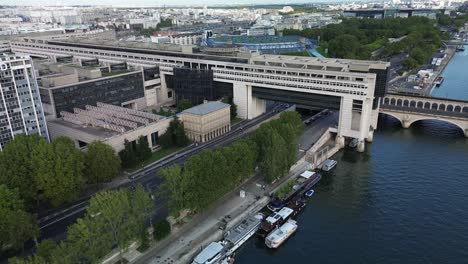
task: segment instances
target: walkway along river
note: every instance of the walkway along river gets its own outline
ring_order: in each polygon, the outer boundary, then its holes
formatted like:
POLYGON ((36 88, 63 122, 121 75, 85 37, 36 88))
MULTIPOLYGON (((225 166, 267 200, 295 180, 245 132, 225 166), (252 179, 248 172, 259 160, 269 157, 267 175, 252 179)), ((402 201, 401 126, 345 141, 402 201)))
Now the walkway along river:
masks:
MULTIPOLYGON (((236 263, 377 263, 468 263, 468 139, 464 138, 462 131, 455 126, 439 121, 418 121, 408 129, 403 129, 397 120, 387 116, 380 116, 379 127, 374 136, 374 142, 367 145, 365 152, 361 154, 351 150, 340 151, 334 158, 339 162, 336 169, 329 174, 324 176, 304 211, 298 217, 299 231, 277 250, 268 249, 259 238, 252 239, 237 252, 236 263)), ((455 56, 444 72, 445 83, 434 91, 435 96, 454 98, 468 100, 468 52, 455 56)))

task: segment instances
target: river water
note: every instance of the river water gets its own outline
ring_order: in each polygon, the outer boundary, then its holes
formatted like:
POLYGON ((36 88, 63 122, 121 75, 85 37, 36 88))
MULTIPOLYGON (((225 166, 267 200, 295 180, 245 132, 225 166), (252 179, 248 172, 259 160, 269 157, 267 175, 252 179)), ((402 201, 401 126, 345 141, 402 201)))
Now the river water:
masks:
MULTIPOLYGON (((367 144, 365 153, 359 154, 352 150, 341 151, 334 157, 339 163, 331 174, 325 175, 317 187, 305 210, 297 218, 299 227, 297 232, 277 250, 268 249, 260 239, 255 237, 247 242, 236 254, 236 263, 288 263, 461 263, 468 263, 468 139, 465 139, 461 130, 453 125, 438 121, 420 121, 415 123, 408 129, 402 129, 398 121, 390 117, 380 116, 379 127, 374 136, 374 143, 367 144)), ((443 85, 434 91, 434 95, 468 100, 468 52, 456 54, 444 73, 446 79, 443 85)))

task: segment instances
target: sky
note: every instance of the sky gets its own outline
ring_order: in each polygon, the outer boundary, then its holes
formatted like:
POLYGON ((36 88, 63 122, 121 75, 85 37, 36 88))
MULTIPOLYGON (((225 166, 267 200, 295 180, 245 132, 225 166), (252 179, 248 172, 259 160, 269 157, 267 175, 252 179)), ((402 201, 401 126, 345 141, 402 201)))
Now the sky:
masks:
POLYGON ((217 0, 0 0, 0 5, 4 4, 7 5, 31 5, 35 6, 58 5, 103 5, 126 6, 142 6, 187 5, 201 6, 204 5, 218 5, 226 3, 232 5, 270 4, 304 3, 319 2, 317 1, 324 2, 324 0, 254 0, 256 1, 248 0, 233 0, 229 1, 217 0))

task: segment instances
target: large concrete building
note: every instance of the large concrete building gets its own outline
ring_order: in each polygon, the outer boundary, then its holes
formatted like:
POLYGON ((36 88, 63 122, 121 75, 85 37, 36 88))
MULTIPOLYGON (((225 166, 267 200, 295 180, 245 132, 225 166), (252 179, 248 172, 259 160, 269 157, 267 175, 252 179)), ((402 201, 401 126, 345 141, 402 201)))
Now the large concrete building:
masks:
POLYGON ((150 148, 154 149, 159 146, 159 138, 167 129, 172 119, 142 111, 135 110, 113 105, 97 102, 96 106, 87 105, 83 108, 75 108, 73 112, 62 111, 60 114, 61 117, 54 120, 49 120, 48 124, 50 135, 52 139, 62 136, 70 137, 75 143, 76 147, 81 149, 86 147, 90 143, 94 141, 101 141, 111 146, 117 152, 121 151, 124 147, 125 141, 136 142, 140 136, 146 137, 148 143, 150 148))
POLYGON ((44 115, 39 94, 36 78, 32 61, 29 57, 9 56, 0 56, 0 150, 2 150, 6 143, 14 138, 17 134, 38 134, 48 139, 49 138, 44 115))
POLYGON ((47 40, 35 38, 25 38, 10 43, 13 52, 38 56, 46 56, 53 59, 59 56, 73 56, 73 60, 82 60, 97 59, 101 62, 110 63, 124 63, 133 68, 147 68, 158 67, 160 84, 157 99, 158 103, 172 101, 173 95, 181 98, 190 97, 207 100, 217 100, 219 96, 231 96, 238 107, 238 116, 245 119, 255 118, 266 111, 266 100, 271 100, 295 104, 303 108, 339 110, 339 122, 336 131, 338 144, 344 144, 345 137, 358 139, 358 150, 363 151, 366 139, 372 140, 373 131, 377 128, 377 121, 379 104, 377 99, 385 96, 388 70, 390 63, 386 62, 302 57, 275 55, 259 55, 253 52, 250 57, 242 56, 225 57, 193 52, 173 51, 148 48, 137 48, 126 43, 116 43, 112 46, 99 43, 58 40, 47 40))
POLYGON ((179 116, 183 123, 187 135, 192 141, 199 142, 205 142, 220 136, 225 133, 230 131, 230 105, 217 101, 211 101, 190 108, 183 111, 179 116))

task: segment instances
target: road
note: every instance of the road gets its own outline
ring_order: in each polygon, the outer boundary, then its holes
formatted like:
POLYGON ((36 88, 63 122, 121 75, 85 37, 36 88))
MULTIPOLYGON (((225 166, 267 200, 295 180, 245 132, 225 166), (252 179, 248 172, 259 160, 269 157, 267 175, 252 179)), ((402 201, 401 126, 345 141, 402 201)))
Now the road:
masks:
MULTIPOLYGON (((193 146, 181 152, 177 153, 159 161, 149 165, 144 168, 137 171, 129 176, 130 180, 116 187, 117 188, 129 188, 137 184, 141 184, 153 193, 156 193, 158 187, 163 180, 157 175, 157 171, 161 168, 175 164, 182 164, 190 157, 204 150, 223 146, 229 144, 238 139, 244 137, 248 134, 248 130, 277 114, 287 109, 290 106, 286 104, 276 104, 264 114, 254 119, 243 121, 233 126, 231 131, 209 142, 197 146, 193 146)), ((90 197, 86 197, 66 207, 39 217, 38 221, 41 232, 40 240, 45 239, 49 239, 60 240, 65 238, 67 227, 75 222, 79 218, 84 216, 90 197)), ((159 215, 165 215, 166 209, 161 201, 156 201, 159 215)), ((27 253, 33 246, 32 242, 25 245, 27 253)))

